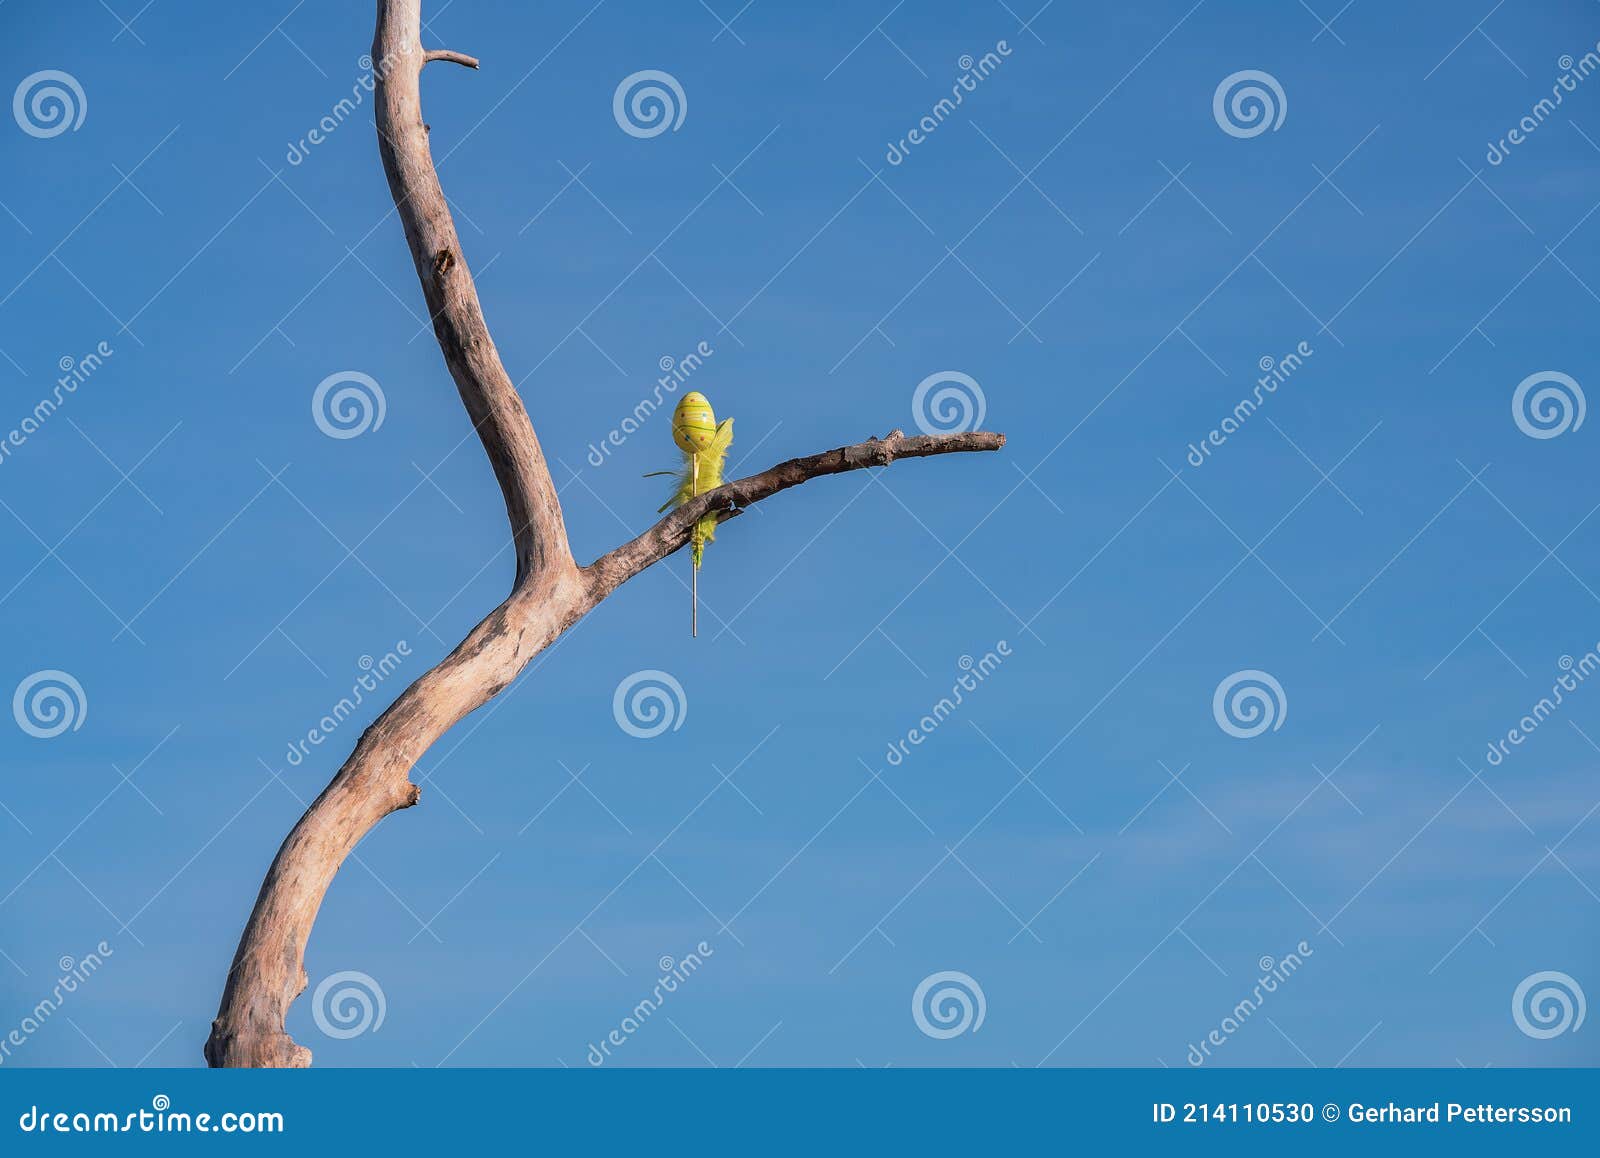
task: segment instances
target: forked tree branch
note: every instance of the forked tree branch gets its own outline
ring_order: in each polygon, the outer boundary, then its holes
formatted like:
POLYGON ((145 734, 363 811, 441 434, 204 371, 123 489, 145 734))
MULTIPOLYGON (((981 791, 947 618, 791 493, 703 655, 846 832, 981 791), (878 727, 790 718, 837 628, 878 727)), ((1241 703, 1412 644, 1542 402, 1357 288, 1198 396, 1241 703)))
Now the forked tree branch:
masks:
POLYGON ((725 520, 754 503, 811 479, 914 457, 1000 449, 1005 436, 984 432, 905 437, 901 432, 784 463, 725 485, 673 511, 636 538, 580 569, 571 555, 559 501, 534 429, 492 342, 430 154, 420 103, 419 74, 430 59, 477 66, 476 59, 444 50, 421 50, 419 0, 378 0, 373 59, 386 62, 374 91, 380 154, 444 358, 503 492, 517 565, 512 591, 443 661, 420 677, 363 733, 350 756, 286 838, 267 873, 239 943, 204 1054, 212 1066, 309 1066, 311 1053, 284 1031, 287 1009, 307 984, 303 956, 318 910, 339 867, 365 834, 389 813, 415 804, 421 792, 408 775, 422 754, 454 724, 503 690, 533 658, 622 583, 687 544, 695 521, 714 510, 725 520))

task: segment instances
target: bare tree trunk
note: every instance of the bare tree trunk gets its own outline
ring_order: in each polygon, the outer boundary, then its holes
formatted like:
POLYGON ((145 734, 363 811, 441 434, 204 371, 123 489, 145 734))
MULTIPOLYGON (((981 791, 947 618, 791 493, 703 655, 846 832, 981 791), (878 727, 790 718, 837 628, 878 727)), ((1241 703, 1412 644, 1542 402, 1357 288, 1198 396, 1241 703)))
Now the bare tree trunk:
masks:
POLYGON ((686 545, 695 522, 711 511, 724 521, 752 504, 810 479, 914 457, 1000 449, 1005 436, 986 432, 905 437, 901 432, 787 462, 714 490, 673 511, 641 535, 581 569, 572 558, 558 498, 532 424, 494 346, 432 161, 420 106, 419 74, 434 59, 477 68, 477 61, 460 53, 421 49, 419 0, 377 0, 375 118, 382 161, 445 361, 501 486, 518 561, 512 592, 451 654, 411 685, 362 735, 351 755, 289 834, 271 865, 242 934, 204 1054, 210 1066, 305 1067, 312 1054, 285 1033, 287 1009, 307 984, 303 954, 326 891, 351 849, 387 814, 416 804, 421 792, 408 776, 419 757, 454 724, 503 690, 539 652, 630 577, 686 545))

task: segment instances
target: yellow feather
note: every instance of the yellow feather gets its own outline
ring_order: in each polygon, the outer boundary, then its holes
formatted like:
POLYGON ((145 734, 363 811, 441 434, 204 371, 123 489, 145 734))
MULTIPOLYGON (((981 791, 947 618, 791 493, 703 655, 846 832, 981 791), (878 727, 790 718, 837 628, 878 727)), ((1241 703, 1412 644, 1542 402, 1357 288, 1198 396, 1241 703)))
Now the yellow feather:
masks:
MULTIPOLYGON (((671 496, 657 511, 682 506, 696 497, 722 486, 726 458, 733 438, 733 421, 730 417, 717 424, 709 401, 699 392, 692 391, 681 399, 673 411, 672 434, 683 455, 683 465, 678 472, 657 472, 675 474, 676 485, 671 496)), ((700 519, 692 530, 690 541, 697 601, 698 572, 702 563, 705 544, 714 540, 718 517, 714 511, 700 519)))
MULTIPOLYGON (((693 452, 685 451, 683 467, 676 475, 677 484, 671 498, 657 510, 663 511, 671 507, 682 506, 698 495, 706 493, 722 485, 726 457, 733 438, 733 421, 730 417, 717 425, 705 448, 693 452)), ((698 569, 702 560, 704 544, 713 541, 718 518, 712 512, 698 522, 692 534, 691 542, 694 564, 698 569)))

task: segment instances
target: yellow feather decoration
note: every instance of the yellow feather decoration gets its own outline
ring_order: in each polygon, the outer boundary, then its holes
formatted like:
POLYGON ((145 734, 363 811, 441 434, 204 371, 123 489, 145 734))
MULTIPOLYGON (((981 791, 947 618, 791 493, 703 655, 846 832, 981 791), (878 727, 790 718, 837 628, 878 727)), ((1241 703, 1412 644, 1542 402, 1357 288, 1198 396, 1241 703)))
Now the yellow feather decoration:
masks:
MULTIPOLYGON (((673 411, 672 430, 674 440, 683 454, 683 465, 677 472, 657 472, 672 475, 678 480, 673 493, 657 512, 682 505, 722 485, 724 467, 733 436, 733 421, 730 417, 718 423, 709 401, 699 391, 691 391, 682 398, 673 411)), ((693 573, 693 597, 692 628, 697 636, 697 598, 698 572, 702 563, 705 544, 713 541, 718 519, 714 511, 698 521, 691 534, 691 550, 693 573)))

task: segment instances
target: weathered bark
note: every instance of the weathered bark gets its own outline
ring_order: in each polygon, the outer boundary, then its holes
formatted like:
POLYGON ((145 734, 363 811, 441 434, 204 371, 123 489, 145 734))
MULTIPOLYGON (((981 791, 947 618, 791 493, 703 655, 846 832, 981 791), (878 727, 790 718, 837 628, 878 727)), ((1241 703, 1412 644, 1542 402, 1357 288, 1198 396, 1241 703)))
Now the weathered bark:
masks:
POLYGON ((810 479, 914 457, 1000 449, 1005 436, 986 432, 905 437, 901 432, 787 462, 717 488, 667 515, 641 535, 581 569, 571 555, 559 501, 534 429, 490 337, 431 158, 420 106, 419 75, 428 60, 443 60, 475 67, 478 61, 459 53, 421 49, 419 0, 377 0, 375 104, 380 153, 443 355, 500 484, 511 525, 517 567, 512 592, 450 655, 411 685, 362 735, 354 751, 290 833, 271 864, 241 938, 204 1054, 210 1066, 299 1067, 310 1065, 311 1053, 284 1032, 287 1009, 305 987, 304 952, 318 910, 335 874, 357 843, 387 814, 416 804, 421 792, 408 776, 419 757, 454 724, 503 690, 539 652, 630 577, 686 545, 695 522, 712 510, 725 520, 749 505, 810 479))

